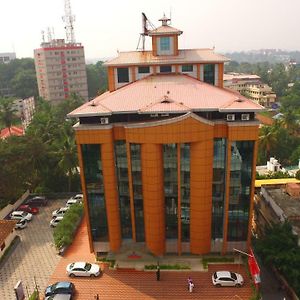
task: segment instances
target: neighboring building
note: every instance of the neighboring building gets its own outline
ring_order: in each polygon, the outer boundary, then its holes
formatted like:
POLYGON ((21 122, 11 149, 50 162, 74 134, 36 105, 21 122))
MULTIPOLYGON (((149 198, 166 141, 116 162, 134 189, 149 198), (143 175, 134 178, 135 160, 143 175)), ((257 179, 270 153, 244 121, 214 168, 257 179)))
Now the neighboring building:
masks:
POLYGON ((41 44, 41 48, 34 50, 35 68, 36 68, 39 96, 44 98, 54 104, 60 103, 69 97, 73 93, 75 93, 82 97, 84 100, 88 100, 88 93, 86 69, 84 53, 84 47, 79 43, 65 43, 65 39, 54 39, 49 42, 45 42, 41 44))
POLYGON ((13 101, 13 108, 16 112, 15 111, 16 116, 21 117, 23 127, 25 130, 32 120, 35 110, 35 101, 34 97, 28 97, 30 98, 22 99, 17 99, 13 101))
POLYGON ((16 59, 16 53, 12 52, 10 53, 0 53, 0 63, 8 63, 13 60, 16 59))
POLYGON ((23 127, 13 126, 9 128, 5 128, 0 131, 0 137, 1 139, 5 139, 11 136, 22 136, 24 135, 24 131, 23 127))
POLYGON ((118 57, 108 62, 109 91, 71 112, 68 116, 79 119, 79 123, 74 126, 76 136, 89 235, 90 249, 95 252, 120 251, 122 245, 144 245, 153 255, 162 255, 166 253, 186 253, 201 254, 213 252, 231 252, 235 248, 249 250, 254 188, 256 154, 259 124, 255 118, 255 112, 262 111, 262 107, 237 93, 223 88, 223 65, 228 59, 210 49, 178 50, 178 37, 183 32, 166 24, 168 19, 162 18, 162 26, 147 33, 152 39, 152 51, 121 52, 118 57))
POLYGON ((251 99, 257 103, 267 108, 272 108, 272 106, 276 101, 276 94, 271 90, 273 89, 266 84, 262 83, 260 77, 256 75, 247 74, 233 73, 224 74, 224 87, 226 87, 235 90, 251 99))
POLYGON ((300 183, 288 183, 286 184, 262 185, 261 188, 260 194, 255 196, 255 214, 256 232, 259 236, 264 234, 264 229, 268 226, 272 226, 272 223, 282 223, 286 221, 290 222, 292 226, 294 234, 298 236, 298 245, 300 246, 300 183))
POLYGON ((2 257, 5 251, 10 245, 16 236, 15 228, 15 224, 18 222, 14 220, 0 220, 0 258, 2 257))

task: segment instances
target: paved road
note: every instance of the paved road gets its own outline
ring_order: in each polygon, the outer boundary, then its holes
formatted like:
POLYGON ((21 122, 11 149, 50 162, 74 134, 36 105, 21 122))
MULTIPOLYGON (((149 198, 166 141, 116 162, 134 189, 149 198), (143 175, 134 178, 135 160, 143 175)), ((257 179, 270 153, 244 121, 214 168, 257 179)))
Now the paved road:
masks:
POLYGON ((53 229, 49 227, 49 223, 52 211, 59 207, 64 206, 65 200, 57 200, 53 201, 49 201, 47 207, 41 207, 39 214, 35 215, 26 228, 17 232, 21 239, 21 241, 8 259, 2 267, 0 273, 0 300, 15 300, 15 297, 13 287, 19 280, 22 280, 24 289, 31 293, 34 288, 34 276, 41 291, 43 292, 48 282, 50 277, 59 261, 61 257, 57 255, 53 243, 52 233, 53 229))

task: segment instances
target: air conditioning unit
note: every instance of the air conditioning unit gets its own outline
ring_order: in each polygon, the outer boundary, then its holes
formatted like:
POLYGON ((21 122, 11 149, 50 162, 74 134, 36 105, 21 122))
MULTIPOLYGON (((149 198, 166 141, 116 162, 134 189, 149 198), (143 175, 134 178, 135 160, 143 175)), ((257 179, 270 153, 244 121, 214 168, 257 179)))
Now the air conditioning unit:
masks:
POLYGON ((250 120, 250 115, 248 114, 242 114, 241 116, 241 120, 244 121, 250 120))
POLYGON ((100 123, 103 124, 108 124, 109 123, 109 119, 105 117, 106 118, 100 118, 100 123))
POLYGON ((235 119, 235 114, 227 114, 227 121, 234 121, 235 119))

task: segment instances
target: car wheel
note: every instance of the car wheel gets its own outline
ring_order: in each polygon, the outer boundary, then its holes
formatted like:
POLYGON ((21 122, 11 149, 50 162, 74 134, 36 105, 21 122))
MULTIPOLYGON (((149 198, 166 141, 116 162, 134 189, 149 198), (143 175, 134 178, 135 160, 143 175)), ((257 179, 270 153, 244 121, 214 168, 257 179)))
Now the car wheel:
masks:
POLYGON ((69 276, 72 278, 76 277, 75 276, 75 274, 71 273, 69 276))
POLYGON ((218 288, 221 287, 221 284, 216 284, 216 288, 217 286, 218 288))
POLYGON ((239 283, 235 285, 235 287, 240 288, 241 287, 241 283, 240 285, 239 283))
POLYGON ((93 278, 95 277, 95 274, 91 274, 90 277, 93 278))

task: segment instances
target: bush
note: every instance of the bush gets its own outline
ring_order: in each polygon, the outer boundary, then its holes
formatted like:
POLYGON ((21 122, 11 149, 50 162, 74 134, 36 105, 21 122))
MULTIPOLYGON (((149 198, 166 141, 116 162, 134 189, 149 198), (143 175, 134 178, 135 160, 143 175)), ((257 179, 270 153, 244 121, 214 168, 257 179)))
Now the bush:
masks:
MULTIPOLYGON (((173 265, 161 265, 159 266, 161 270, 165 269, 166 270, 183 270, 190 269, 190 267, 186 265, 175 264, 173 265)), ((148 270, 156 270, 157 268, 157 264, 152 264, 150 265, 145 265, 145 269, 148 270)))
POLYGON ((39 294, 37 290, 36 289, 30 297, 29 300, 38 300, 39 298, 39 294))
POLYGON ((63 219, 57 226, 54 230, 53 234, 54 240, 55 245, 57 249, 60 249, 64 247, 68 246, 72 243, 74 235, 75 232, 79 222, 81 220, 83 213, 83 205, 81 204, 75 204, 71 206, 71 207, 65 214, 64 218, 63 219))
POLYGON ((206 269, 208 268, 208 264, 211 263, 217 263, 230 262, 234 262, 234 258, 232 257, 225 257, 221 256, 217 256, 215 257, 203 257, 202 260, 203 268, 206 269))

